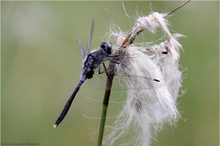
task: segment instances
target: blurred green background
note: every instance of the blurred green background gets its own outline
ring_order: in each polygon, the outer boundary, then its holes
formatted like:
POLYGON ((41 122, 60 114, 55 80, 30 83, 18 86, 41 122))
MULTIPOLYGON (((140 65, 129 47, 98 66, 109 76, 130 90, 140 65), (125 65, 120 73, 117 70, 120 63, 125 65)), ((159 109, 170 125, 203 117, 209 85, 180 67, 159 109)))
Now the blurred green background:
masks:
MULTIPOLYGON (((87 43, 90 29, 92 14, 95 13, 95 31, 91 47, 92 49, 97 48, 104 39, 103 37, 109 30, 110 23, 113 22, 124 31, 129 31, 133 24, 129 22, 128 18, 124 15, 124 11, 121 2, 26 2, 6 2, 1 2, 1 140, 3 144, 28 143, 37 144, 47 146, 58 146, 62 145, 67 146, 91 146, 96 145, 98 135, 99 121, 102 106, 101 102, 103 97, 104 91, 94 89, 86 84, 80 89, 66 118, 56 129, 52 127, 57 117, 60 113, 67 99, 77 85, 82 68, 81 61, 81 56, 76 41, 78 37, 84 45, 87 43), (96 102, 90 99, 101 101, 96 102)), ((187 93, 178 99, 178 107, 183 118, 180 119, 176 127, 165 126, 163 131, 158 133, 157 141, 152 140, 152 146, 217 146, 219 137, 219 101, 218 97, 219 81, 219 49, 219 2, 191 2, 179 10, 169 19, 172 32, 179 32, 187 37, 179 39, 183 47, 185 53, 181 52, 181 64, 188 69, 183 74, 188 76, 184 81, 183 89, 187 89, 187 93)), ((124 2, 127 13, 131 16, 136 16, 136 10, 144 15, 148 15, 151 10, 159 12, 168 12, 183 3, 179 1, 172 2, 164 1, 162 2, 124 2)), ((114 103, 110 103, 108 111, 108 117, 107 124, 111 126, 115 119, 109 117, 116 116, 122 105, 114 103)), ((111 101, 121 102, 125 100, 120 91, 112 91, 111 101)), ((152 37, 145 37, 145 41, 151 41, 152 37)))

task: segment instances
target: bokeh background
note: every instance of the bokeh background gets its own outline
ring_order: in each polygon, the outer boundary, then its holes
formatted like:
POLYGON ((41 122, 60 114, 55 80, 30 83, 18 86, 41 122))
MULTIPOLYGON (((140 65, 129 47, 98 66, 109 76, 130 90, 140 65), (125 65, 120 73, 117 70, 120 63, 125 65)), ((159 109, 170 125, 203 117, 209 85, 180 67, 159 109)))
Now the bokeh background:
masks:
MULTIPOLYGON (((98 135, 99 121, 102 106, 101 102, 103 97, 104 91, 91 88, 88 84, 83 85, 73 103, 68 115, 62 123, 55 129, 52 127, 57 117, 60 113, 66 101, 78 82, 82 68, 81 61, 81 56, 76 41, 78 37, 84 45, 87 43, 90 29, 92 14, 95 13, 95 31, 92 43, 91 48, 97 48, 101 42, 105 40, 103 37, 109 30, 110 23, 114 23, 124 31, 129 31, 133 24, 128 19, 125 15, 121 2, 61 2, 6 2, 1 2, 1 138, 2 144, 22 145, 65 146, 91 146, 96 145, 98 135)), ((152 146, 217 146, 219 141, 219 99, 218 97, 219 81, 219 2, 191 2, 176 12, 169 20, 171 24, 170 27, 173 31, 183 34, 187 37, 179 39, 185 51, 181 53, 181 59, 180 63, 187 69, 184 73, 185 76, 183 89, 187 89, 187 93, 178 99, 178 107, 183 118, 179 120, 177 126, 165 126, 163 131, 158 133, 157 141, 152 140, 152 146)), ((147 16, 151 11, 164 12, 168 12, 183 3, 181 1, 145 2, 131 2, 123 2, 127 12, 132 17, 137 16, 136 11, 147 16)), ((108 115, 107 124, 111 126, 115 119, 113 118, 121 108, 122 104, 114 103, 110 103, 108 111, 108 115)), ((125 100, 120 91, 113 91, 111 97, 111 101, 121 102, 125 100)), ((145 41, 150 41, 155 37, 144 37, 145 41)))

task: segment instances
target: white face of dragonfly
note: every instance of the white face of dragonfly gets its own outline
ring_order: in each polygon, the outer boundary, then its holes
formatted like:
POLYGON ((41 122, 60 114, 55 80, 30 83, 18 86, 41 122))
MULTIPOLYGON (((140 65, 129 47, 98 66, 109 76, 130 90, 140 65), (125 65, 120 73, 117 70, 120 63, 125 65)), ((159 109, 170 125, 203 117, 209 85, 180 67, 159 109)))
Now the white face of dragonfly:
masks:
POLYGON ((100 46, 100 50, 104 53, 108 55, 111 55, 113 52, 112 44, 108 42, 102 42, 100 46))

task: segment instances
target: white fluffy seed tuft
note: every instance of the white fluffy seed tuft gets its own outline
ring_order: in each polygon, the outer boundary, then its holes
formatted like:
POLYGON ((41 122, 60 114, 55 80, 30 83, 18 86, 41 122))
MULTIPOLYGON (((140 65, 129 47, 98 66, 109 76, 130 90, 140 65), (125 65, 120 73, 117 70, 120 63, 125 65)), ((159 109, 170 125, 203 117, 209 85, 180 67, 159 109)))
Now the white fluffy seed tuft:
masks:
MULTIPOLYGON (((155 136, 157 131, 161 130, 164 124, 175 124, 180 117, 179 113, 176 106, 176 102, 182 83, 182 73, 179 69, 179 61, 181 45, 177 40, 179 38, 184 36, 180 34, 171 34, 167 26, 168 22, 165 18, 166 14, 160 14, 155 12, 147 16, 138 18, 134 26, 130 32, 129 38, 131 43, 132 43, 139 33, 146 30, 152 33, 156 33, 156 29, 158 28, 162 29, 167 40, 157 45, 149 46, 138 46, 137 44, 129 45, 126 48, 124 54, 126 57, 123 58, 120 64, 115 65, 116 74, 128 74, 130 80, 126 80, 127 92, 127 97, 122 109, 119 114, 113 126, 114 127, 106 126, 112 132, 105 137, 103 144, 110 146, 115 144, 118 139, 123 139, 130 135, 130 139, 123 144, 126 145, 132 145, 149 146, 152 138, 156 140, 154 137, 155 136), (153 136, 152 131, 154 131, 155 135, 153 136), (132 134, 129 133, 133 130, 132 134)), ((108 39, 113 40, 116 46, 120 46, 127 35, 121 31, 119 27, 115 29, 111 26, 111 31, 108 35, 108 39)))

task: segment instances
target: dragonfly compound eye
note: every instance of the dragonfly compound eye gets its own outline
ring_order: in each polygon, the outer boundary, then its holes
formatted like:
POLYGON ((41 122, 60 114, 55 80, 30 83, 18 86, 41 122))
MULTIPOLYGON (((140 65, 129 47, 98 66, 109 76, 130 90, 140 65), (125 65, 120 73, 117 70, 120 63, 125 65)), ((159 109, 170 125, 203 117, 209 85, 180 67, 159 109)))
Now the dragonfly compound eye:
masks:
POLYGON ((100 46, 101 48, 101 50, 102 48, 105 53, 106 51, 106 54, 111 55, 113 51, 112 44, 108 42, 102 42, 100 46))

